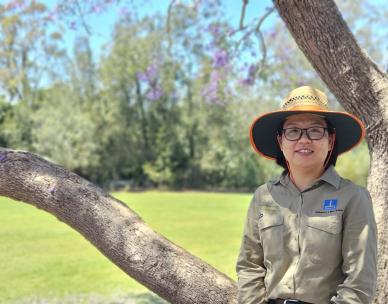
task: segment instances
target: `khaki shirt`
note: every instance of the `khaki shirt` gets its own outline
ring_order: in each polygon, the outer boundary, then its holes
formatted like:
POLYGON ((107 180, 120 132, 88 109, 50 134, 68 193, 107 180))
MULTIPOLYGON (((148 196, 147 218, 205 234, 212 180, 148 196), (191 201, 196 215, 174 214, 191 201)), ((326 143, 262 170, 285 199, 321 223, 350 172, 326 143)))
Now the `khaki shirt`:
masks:
POLYGON ((376 265, 377 254, 376 225, 370 195, 365 189, 339 176, 331 166, 313 186, 301 192, 296 188, 287 175, 283 175, 277 180, 263 185, 256 190, 248 211, 243 238, 237 265, 239 293, 239 304, 253 304, 266 303, 267 299, 289 298, 317 304, 327 304, 331 301, 340 304, 371 303, 376 289, 377 272, 376 265))

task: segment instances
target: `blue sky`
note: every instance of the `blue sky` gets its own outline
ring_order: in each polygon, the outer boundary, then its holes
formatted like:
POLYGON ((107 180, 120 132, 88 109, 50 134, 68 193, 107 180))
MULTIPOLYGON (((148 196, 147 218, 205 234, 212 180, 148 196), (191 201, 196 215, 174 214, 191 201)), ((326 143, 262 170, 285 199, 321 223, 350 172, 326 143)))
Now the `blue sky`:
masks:
MULTIPOLYGON (((93 34, 90 38, 92 47, 94 54, 96 60, 99 56, 104 44, 110 40, 113 27, 116 20, 120 13, 119 6, 112 5, 110 9, 99 15, 89 15, 87 21, 93 30, 93 34)), ((160 12, 166 14, 170 0, 132 0, 132 4, 139 15, 151 14, 156 12, 160 12)), ((267 8, 273 6, 272 0, 249 0, 247 6, 245 18, 246 23, 265 14, 267 8)), ((227 18, 237 28, 239 24, 243 0, 220 0, 227 18)), ((79 34, 76 31, 68 30, 65 36, 67 47, 70 53, 74 43, 74 38, 79 34)), ((262 28, 270 27, 279 17, 275 11, 263 24, 262 28)), ((371 4, 382 6, 386 5, 386 0, 369 0, 371 4)), ((51 0, 41 0, 49 6, 53 6, 59 1, 51 0)), ((196 1, 194 0, 176 0, 188 3, 196 1)), ((130 3, 131 0, 121 1, 121 4, 130 3)), ((381 28, 381 30, 387 32, 386 29, 381 28)), ((92 1, 90 0, 78 0, 81 1, 92 1)))
MULTIPOLYGON (((110 9, 101 14, 87 17, 87 22, 93 30, 93 34, 90 38, 95 57, 98 58, 102 47, 110 39, 112 30, 116 19, 120 13, 118 6, 112 5, 110 9)), ((141 3, 146 2, 142 5, 136 5, 136 9, 140 15, 158 12, 166 14, 170 0, 135 0, 134 2, 141 3)), ((266 7, 272 6, 272 0, 260 0, 252 1, 252 0, 248 2, 245 18, 246 22, 247 22, 264 14, 266 7)), ((234 23, 236 27, 238 27, 242 5, 242 0, 220 0, 225 9, 226 17, 234 23)), ((77 30, 79 31, 68 30, 65 35, 66 44, 69 51, 72 49, 75 37, 77 36, 82 29, 77 30)), ((263 27, 268 26, 276 19, 276 12, 271 17, 267 19, 263 27)), ((49 7, 53 7, 58 2, 54 0, 42 0, 49 7)), ((183 2, 190 2, 189 0, 183 2)))
MULTIPOLYGON (((98 15, 87 15, 87 22, 93 30, 93 32, 90 38, 92 48, 96 60, 99 56, 104 44, 110 40, 113 27, 116 20, 120 13, 119 6, 112 5, 111 8, 98 15)), ((139 15, 151 14, 156 12, 160 12, 166 14, 170 0, 121 0, 121 6, 132 1, 139 15)), ((273 7, 272 0, 249 0, 247 6, 245 19, 247 23, 253 19, 262 16, 266 11, 266 7, 273 7)), ((238 27, 243 0, 220 0, 224 9, 227 19, 231 21, 234 26, 238 27)), ((66 30, 64 37, 65 39, 65 46, 71 54, 74 43, 74 40, 77 35, 86 33, 81 29, 76 30, 66 30)), ((263 28, 271 26, 278 17, 275 11, 263 24, 263 28)), ((53 7, 60 1, 54 0, 36 0, 43 2, 49 7, 53 7)), ((369 0, 370 3, 383 6, 386 0, 369 0)), ((196 0, 176 0, 188 3, 196 0)), ((81 3, 84 1, 95 2, 91 0, 77 0, 81 3)), ((0 0, 0 3, 6 3, 10 0, 0 0)), ((387 32, 386 28, 380 30, 387 32)), ((60 0, 63 1, 71 1, 69 0, 60 0)))

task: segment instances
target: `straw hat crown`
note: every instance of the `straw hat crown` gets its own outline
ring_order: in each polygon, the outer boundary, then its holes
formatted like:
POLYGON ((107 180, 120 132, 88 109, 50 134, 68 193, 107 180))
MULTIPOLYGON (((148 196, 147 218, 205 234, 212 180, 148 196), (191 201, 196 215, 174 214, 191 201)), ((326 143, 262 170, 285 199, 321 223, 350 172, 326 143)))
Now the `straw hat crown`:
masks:
POLYGON ((291 110, 306 109, 306 107, 313 109, 314 107, 318 110, 328 110, 328 100, 325 94, 321 91, 312 87, 308 86, 304 86, 293 90, 284 98, 281 107, 282 110, 291 110))

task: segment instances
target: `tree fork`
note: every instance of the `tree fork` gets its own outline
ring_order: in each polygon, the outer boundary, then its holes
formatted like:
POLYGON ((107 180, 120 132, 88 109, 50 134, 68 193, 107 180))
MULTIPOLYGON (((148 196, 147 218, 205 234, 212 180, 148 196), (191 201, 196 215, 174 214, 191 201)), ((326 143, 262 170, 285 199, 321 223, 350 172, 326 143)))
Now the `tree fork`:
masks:
POLYGON ((227 304, 237 303, 236 297, 237 289, 235 282, 228 277, 155 232, 134 212, 122 202, 112 197, 106 192, 79 176, 32 153, 2 149, 0 153, 0 195, 31 204, 50 213, 79 232, 122 270, 154 292, 171 303, 194 304, 204 303, 227 304))
POLYGON ((388 220, 388 108, 388 77, 360 48, 333 0, 320 1, 316 0, 273 0, 279 13, 297 44, 327 86, 348 112, 356 114, 365 123, 367 132, 366 136, 371 158, 370 172, 368 178, 368 188, 373 200, 378 230, 378 256, 378 288, 375 303, 385 303, 388 296, 388 228, 385 224, 388 220))

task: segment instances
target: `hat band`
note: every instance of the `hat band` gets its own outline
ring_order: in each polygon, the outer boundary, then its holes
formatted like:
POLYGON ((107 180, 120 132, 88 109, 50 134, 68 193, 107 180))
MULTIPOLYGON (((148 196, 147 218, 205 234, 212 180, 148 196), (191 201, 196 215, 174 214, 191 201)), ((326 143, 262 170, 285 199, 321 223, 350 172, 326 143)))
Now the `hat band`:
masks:
POLYGON ((284 109, 281 110, 286 111, 324 111, 324 112, 328 111, 328 109, 318 105, 310 104, 305 104, 303 105, 297 105, 284 109))

